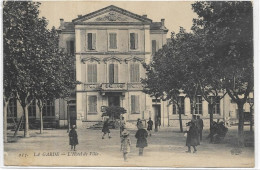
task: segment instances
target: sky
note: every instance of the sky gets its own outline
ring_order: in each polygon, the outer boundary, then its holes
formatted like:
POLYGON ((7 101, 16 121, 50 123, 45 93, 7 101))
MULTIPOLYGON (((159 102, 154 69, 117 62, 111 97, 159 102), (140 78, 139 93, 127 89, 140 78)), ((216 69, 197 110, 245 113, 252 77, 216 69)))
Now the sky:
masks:
POLYGON ((167 37, 170 37, 170 33, 173 31, 178 33, 180 26, 183 27, 189 32, 192 25, 192 19, 197 17, 196 13, 192 12, 191 4, 194 2, 186 1, 133 1, 42 1, 39 9, 40 11, 40 16, 44 16, 49 22, 48 28, 54 26, 58 29, 60 22, 60 18, 64 18, 65 22, 70 22, 74 19, 79 15, 85 15, 110 5, 114 5, 139 15, 147 14, 148 18, 153 20, 153 22, 160 22, 163 17, 165 20, 165 24, 169 31, 167 37))

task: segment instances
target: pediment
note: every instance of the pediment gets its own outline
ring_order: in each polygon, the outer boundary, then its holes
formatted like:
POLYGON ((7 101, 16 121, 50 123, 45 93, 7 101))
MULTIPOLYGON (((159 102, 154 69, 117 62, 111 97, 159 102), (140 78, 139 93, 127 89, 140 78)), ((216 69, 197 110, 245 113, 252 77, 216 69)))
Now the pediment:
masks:
POLYGON ((103 23, 101 22, 110 23, 124 22, 129 23, 137 22, 146 23, 150 23, 153 21, 147 18, 130 12, 112 5, 102 9, 83 16, 73 20, 74 23, 84 23, 82 24, 89 23, 103 23))

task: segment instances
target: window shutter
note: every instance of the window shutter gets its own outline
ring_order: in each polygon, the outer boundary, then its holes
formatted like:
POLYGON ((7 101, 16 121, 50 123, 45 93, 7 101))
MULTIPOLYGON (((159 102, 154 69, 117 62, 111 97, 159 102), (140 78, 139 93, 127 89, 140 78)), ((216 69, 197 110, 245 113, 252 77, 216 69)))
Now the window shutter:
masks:
POLYGON ((135 33, 135 49, 138 49, 138 35, 139 34, 135 33))
POLYGON ((88 50, 92 50, 92 33, 88 33, 87 36, 87 44, 88 50))
POLYGON ((152 55, 154 55, 156 51, 156 40, 152 40, 152 55))
POLYGON ((116 49, 117 47, 117 34, 115 33, 110 33, 109 36, 110 47, 108 48, 112 49, 116 49))
POLYGON ((114 83, 114 64, 110 64, 109 67, 109 83, 114 83))
POLYGON ((92 70, 93 75, 91 76, 93 76, 93 80, 92 80, 95 84, 97 81, 97 64, 94 64, 92 65, 93 69, 92 67, 93 71, 92 70))
POLYGON ((114 64, 114 83, 118 83, 118 64, 114 64))
POLYGON ((134 33, 130 33, 130 49, 135 49, 135 34, 134 33))
POLYGON ((135 96, 133 94, 131 97, 131 113, 135 113, 135 96))
POLYGON ((70 54, 74 54, 75 49, 74 46, 74 41, 70 41, 70 54))
POLYGON ((135 111, 136 113, 140 113, 139 107, 140 109, 139 104, 139 96, 135 96, 135 111))
POLYGON ((135 82, 139 82, 140 80, 140 75, 139 68, 139 64, 135 64, 135 82))
POLYGON ((66 45, 67 53, 71 54, 70 53, 70 41, 66 41, 66 45))
POLYGON ((96 33, 92 33, 92 49, 95 50, 96 48, 96 33))
POLYGON ((134 82, 134 64, 130 64, 130 82, 134 82))
POLYGON ((91 83, 92 81, 92 64, 88 64, 87 66, 87 70, 88 82, 91 83))

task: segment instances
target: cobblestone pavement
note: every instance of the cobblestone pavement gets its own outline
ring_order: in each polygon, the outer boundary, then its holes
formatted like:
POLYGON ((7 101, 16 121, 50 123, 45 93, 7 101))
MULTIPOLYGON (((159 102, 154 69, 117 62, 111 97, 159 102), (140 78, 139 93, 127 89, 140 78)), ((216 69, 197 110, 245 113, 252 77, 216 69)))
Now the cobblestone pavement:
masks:
MULTIPOLYGON (((165 128, 159 129, 159 132, 153 132, 152 136, 148 138, 148 147, 144 149, 144 154, 142 157, 138 156, 138 148, 135 147, 136 141, 135 136, 135 130, 130 130, 130 138, 132 143, 131 147, 131 151, 128 156, 128 161, 124 163, 122 154, 120 151, 120 143, 119 130, 111 130, 111 139, 106 138, 102 140, 102 135, 101 130, 78 129, 79 143, 75 152, 71 151, 68 142, 69 140, 67 130, 63 129, 55 130, 45 130, 43 134, 39 134, 39 131, 34 130, 30 131, 31 138, 26 138, 18 137, 16 142, 10 142, 4 145, 5 165, 58 166, 144 166, 167 167, 254 167, 254 147, 245 147, 240 150, 235 148, 234 144, 236 141, 237 127, 230 128, 226 138, 221 144, 209 144, 209 142, 205 139, 209 132, 206 129, 203 134, 204 138, 198 148, 198 152, 194 154, 185 152, 187 149, 185 145, 186 137, 175 128, 165 128)), ((18 135, 22 136, 23 132, 20 131, 18 135)), ((9 135, 13 135, 13 132, 9 131, 9 135)))

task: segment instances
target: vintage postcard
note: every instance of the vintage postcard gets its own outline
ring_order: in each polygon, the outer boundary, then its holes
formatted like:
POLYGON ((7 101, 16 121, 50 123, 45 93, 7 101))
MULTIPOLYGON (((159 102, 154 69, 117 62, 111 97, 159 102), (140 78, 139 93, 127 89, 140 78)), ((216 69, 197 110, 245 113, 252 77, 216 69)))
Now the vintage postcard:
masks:
POLYGON ((4 166, 87 167, 159 167, 182 168, 251 168, 255 167, 254 98, 254 82, 253 13, 254 5, 252 1, 41 1, 3 1, 3 8, 3 98, 4 166))

